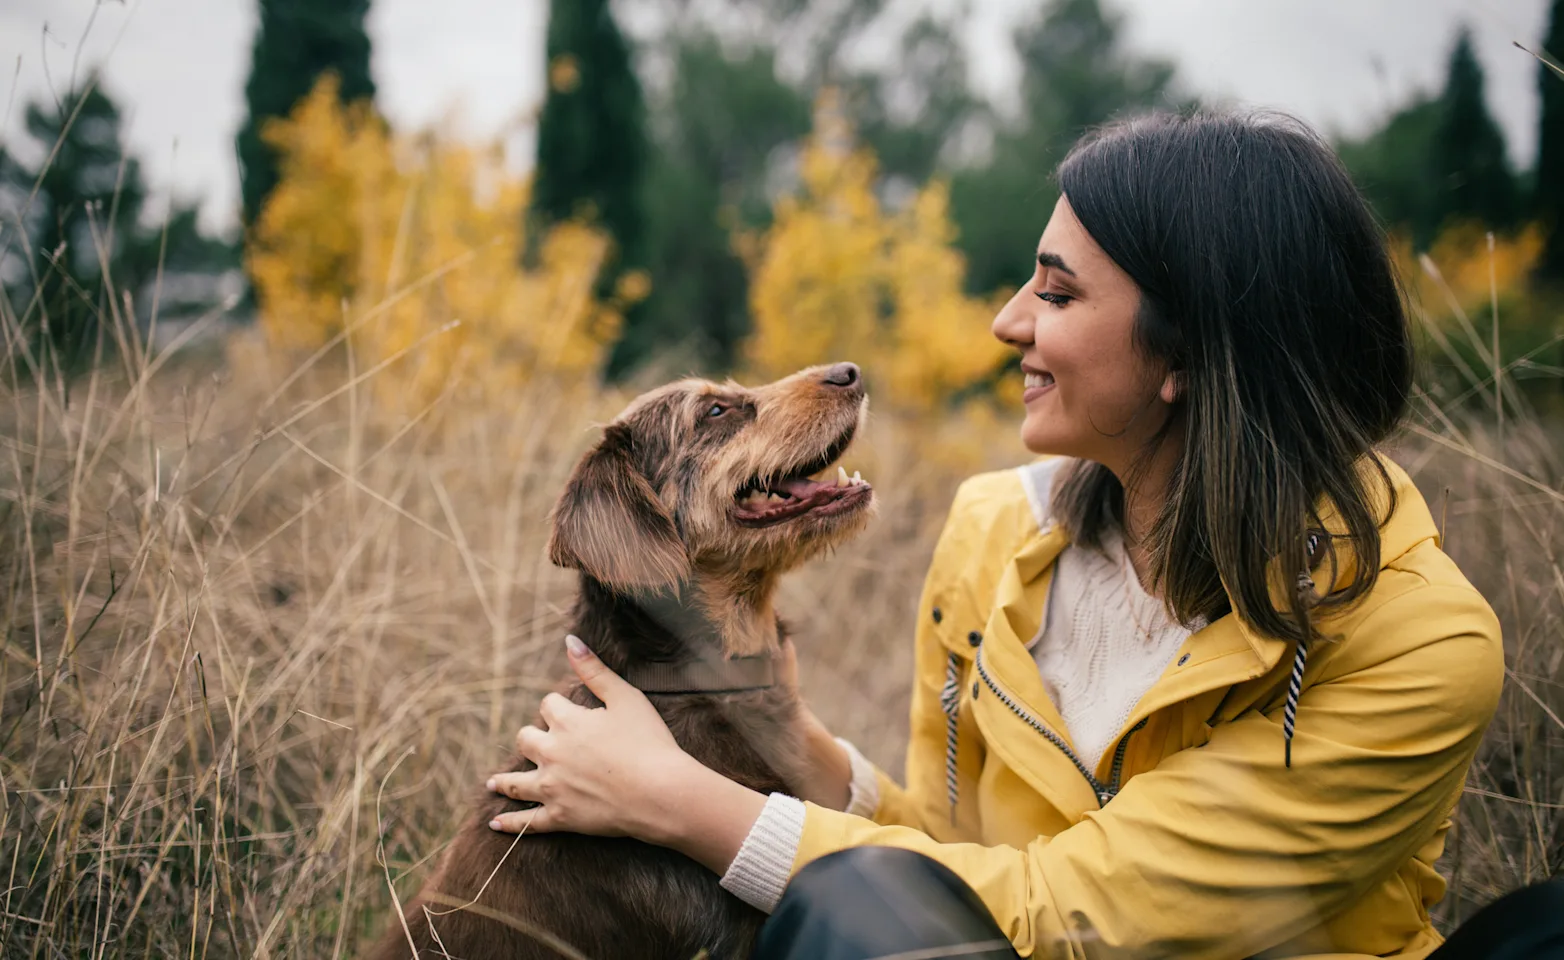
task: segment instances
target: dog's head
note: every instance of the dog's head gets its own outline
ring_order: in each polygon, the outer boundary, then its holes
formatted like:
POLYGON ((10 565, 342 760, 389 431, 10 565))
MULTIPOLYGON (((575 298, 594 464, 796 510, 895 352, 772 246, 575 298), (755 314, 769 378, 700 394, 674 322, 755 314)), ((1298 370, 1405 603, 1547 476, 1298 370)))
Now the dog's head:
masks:
POLYGON ((556 565, 578 569, 620 593, 673 588, 685 582, 718 579, 741 590, 793 567, 861 530, 873 512, 874 492, 868 483, 850 476, 837 464, 853 439, 868 404, 857 366, 847 363, 811 368, 757 389, 688 378, 640 396, 604 430, 601 440, 577 465, 554 512, 548 555, 556 565))

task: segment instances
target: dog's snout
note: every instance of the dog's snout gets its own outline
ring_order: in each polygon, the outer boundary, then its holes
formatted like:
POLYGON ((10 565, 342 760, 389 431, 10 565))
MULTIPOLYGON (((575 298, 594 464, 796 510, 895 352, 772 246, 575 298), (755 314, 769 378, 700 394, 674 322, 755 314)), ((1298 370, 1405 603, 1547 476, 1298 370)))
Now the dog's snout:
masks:
POLYGON ((842 387, 852 387, 860 382, 860 370, 856 364, 849 362, 841 362, 833 365, 826 370, 823 379, 827 385, 842 387))

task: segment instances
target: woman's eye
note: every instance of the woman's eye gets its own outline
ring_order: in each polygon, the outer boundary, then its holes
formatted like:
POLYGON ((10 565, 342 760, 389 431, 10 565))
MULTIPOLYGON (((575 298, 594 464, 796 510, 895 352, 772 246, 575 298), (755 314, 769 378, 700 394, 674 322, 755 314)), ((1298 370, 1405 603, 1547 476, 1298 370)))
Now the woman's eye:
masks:
POLYGON ((1049 291, 1039 291, 1036 295, 1039 299, 1056 306, 1063 306, 1075 299, 1071 295, 1049 291))
POLYGON ((728 408, 721 403, 713 403, 706 413, 707 417, 717 417, 722 415, 728 408))

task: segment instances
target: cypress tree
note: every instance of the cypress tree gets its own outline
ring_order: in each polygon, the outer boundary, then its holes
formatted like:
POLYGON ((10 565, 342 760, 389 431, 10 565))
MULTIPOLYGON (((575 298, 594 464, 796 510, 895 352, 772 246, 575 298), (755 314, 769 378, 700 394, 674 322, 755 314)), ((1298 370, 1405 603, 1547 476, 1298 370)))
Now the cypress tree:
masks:
MULTIPOLYGON (((645 105, 629 48, 612 15, 609 0, 552 0, 546 42, 549 87, 541 117, 531 211, 534 220, 546 225, 586 215, 609 233, 615 243, 615 261, 604 270, 599 290, 609 289, 616 274, 643 263, 644 211, 642 189, 648 154, 645 130, 645 105)), ((635 342, 641 311, 630 310, 621 344, 635 342)), ((619 348, 610 361, 610 374, 622 371, 638 360, 619 348)))
MULTIPOLYGON (((1564 285, 1564 79, 1545 62, 1537 65, 1541 108, 1534 202, 1534 214, 1550 231, 1537 267, 1537 278, 1553 284, 1564 285)), ((1549 25, 1543 48, 1545 53, 1555 60, 1564 55, 1564 0, 1555 0, 1551 5, 1549 25)))
POLYGON ((298 101, 309 93, 322 73, 332 70, 340 79, 340 95, 344 103, 375 96, 375 87, 370 74, 370 42, 364 27, 371 0, 259 0, 259 25, 253 45, 251 71, 246 87, 248 115, 235 140, 240 165, 243 224, 252 225, 278 180, 276 155, 260 136, 267 120, 288 115, 298 101))
POLYGON ((1517 211, 1517 194, 1514 176, 1508 162, 1503 134, 1488 111, 1484 97, 1484 75, 1474 53, 1470 28, 1462 27, 1450 57, 1446 86, 1441 98, 1441 120, 1434 142, 1433 162, 1439 186, 1438 223, 1454 218, 1477 220, 1495 229, 1513 225, 1517 211))

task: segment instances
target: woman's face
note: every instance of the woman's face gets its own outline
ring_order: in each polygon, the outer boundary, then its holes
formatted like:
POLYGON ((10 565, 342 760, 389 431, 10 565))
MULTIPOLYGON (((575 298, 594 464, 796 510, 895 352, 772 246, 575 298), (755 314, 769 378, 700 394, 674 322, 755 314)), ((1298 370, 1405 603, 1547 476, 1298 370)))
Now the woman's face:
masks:
POLYGON ((991 325, 995 336, 1018 350, 1026 380, 1022 440, 1030 451, 1097 461, 1122 477, 1146 444, 1166 421, 1177 393, 1176 381, 1164 363, 1146 359, 1131 339, 1141 296, 1135 282, 1104 253, 1079 222, 1066 198, 1061 197, 1039 242, 1034 273, 1002 309, 991 325))

